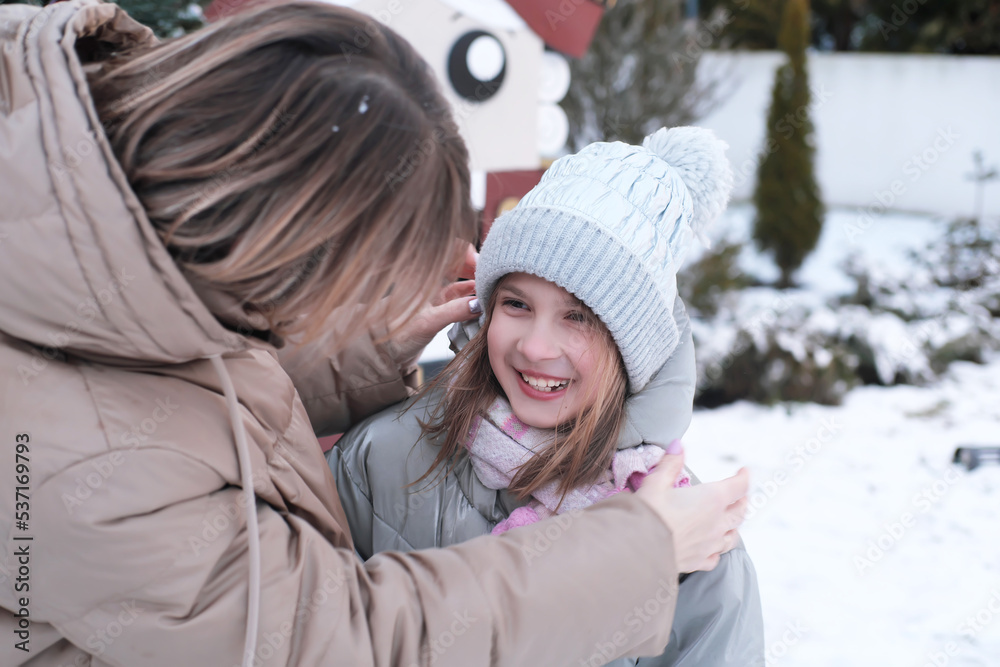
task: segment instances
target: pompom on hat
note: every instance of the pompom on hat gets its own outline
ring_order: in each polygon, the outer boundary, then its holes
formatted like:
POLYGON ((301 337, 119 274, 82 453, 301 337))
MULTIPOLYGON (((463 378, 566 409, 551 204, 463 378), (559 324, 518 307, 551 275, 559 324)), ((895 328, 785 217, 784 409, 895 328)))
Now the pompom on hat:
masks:
POLYGON ((558 159, 516 207, 495 221, 481 249, 476 272, 476 290, 480 303, 486 304, 498 281, 507 273, 522 272, 539 276, 562 287, 584 302, 606 325, 621 351, 632 394, 641 390, 677 347, 680 333, 672 312, 677 293, 676 276, 693 235, 699 236, 726 208, 733 186, 733 173, 724 153, 728 146, 709 130, 694 126, 657 130, 638 147, 620 142, 591 144, 578 153, 558 159))

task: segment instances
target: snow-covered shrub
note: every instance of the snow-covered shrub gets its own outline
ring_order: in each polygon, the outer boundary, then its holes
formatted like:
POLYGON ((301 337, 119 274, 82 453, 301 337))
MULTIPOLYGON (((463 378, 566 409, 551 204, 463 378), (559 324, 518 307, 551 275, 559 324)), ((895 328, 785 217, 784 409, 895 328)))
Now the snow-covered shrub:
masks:
MULTIPOLYGON (((839 267, 856 285, 850 294, 827 299, 812 291, 762 288, 712 290, 710 286, 699 285, 700 293, 713 295, 712 308, 691 308, 699 371, 698 405, 712 406, 743 399, 767 403, 790 400, 837 404, 848 389, 858 384, 922 384, 933 380, 955 360, 983 362, 987 351, 1000 349, 1000 226, 958 221, 951 224, 943 238, 913 256, 913 270, 904 279, 851 256, 839 267)), ((724 284, 738 286, 739 281, 729 280, 724 284)))
POLYGON ((737 263, 743 244, 727 240, 684 268, 678 279, 678 289, 688 309, 702 316, 714 317, 727 293, 753 285, 752 280, 740 270, 737 263))
POLYGON ((809 293, 784 291, 757 287, 727 294, 716 316, 710 319, 694 316, 692 322, 697 351, 699 386, 697 404, 708 407, 743 399, 765 403, 783 400, 809 401, 835 405, 850 387, 857 384, 858 355, 842 341, 829 334, 831 312, 820 304, 810 302, 809 293))
POLYGON ((916 261, 928 269, 936 285, 951 289, 964 296, 966 300, 984 308, 994 317, 1000 317, 1000 219, 982 220, 971 218, 960 218, 951 222, 946 233, 942 250, 937 253, 929 252, 924 256, 915 257, 916 261))

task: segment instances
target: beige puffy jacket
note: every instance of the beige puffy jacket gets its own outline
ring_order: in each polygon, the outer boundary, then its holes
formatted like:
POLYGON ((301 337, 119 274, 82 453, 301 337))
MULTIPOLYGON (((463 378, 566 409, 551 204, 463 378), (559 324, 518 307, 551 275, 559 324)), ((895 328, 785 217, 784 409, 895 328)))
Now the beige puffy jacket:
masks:
POLYGON ((645 605, 657 581, 677 581, 671 534, 645 503, 623 495, 572 518, 441 549, 404 554, 383 553, 362 564, 354 552, 338 494, 313 432, 338 431, 410 393, 413 379, 366 336, 337 356, 323 352, 337 332, 303 350, 238 335, 219 323, 239 321, 239 308, 187 282, 156 237, 107 144, 92 105, 76 44, 83 35, 123 44, 152 37, 113 5, 77 0, 43 8, 0 6, 0 538, 0 665, 240 665, 248 633, 255 665, 581 665, 599 641, 621 654, 660 654, 669 638, 674 603, 637 626, 628 617, 645 605), (244 489, 253 489, 257 531, 248 531, 244 489), (251 566, 259 546, 259 578, 251 566))

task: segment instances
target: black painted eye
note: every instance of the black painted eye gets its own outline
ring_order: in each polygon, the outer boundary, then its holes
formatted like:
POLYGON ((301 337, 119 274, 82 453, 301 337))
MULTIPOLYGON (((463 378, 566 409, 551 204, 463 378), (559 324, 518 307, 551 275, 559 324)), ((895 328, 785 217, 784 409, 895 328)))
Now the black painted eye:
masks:
POLYGON ((499 91, 505 75, 506 65, 506 54, 500 41, 494 35, 477 29, 464 34, 453 45, 448 61, 448 73, 452 86, 459 96, 472 101, 483 102, 489 99, 499 91))

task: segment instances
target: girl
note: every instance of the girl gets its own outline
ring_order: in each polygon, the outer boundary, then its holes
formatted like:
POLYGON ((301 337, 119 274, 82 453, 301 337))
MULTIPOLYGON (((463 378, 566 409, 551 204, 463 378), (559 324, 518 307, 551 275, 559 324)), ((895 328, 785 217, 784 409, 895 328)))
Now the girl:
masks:
MULTIPOLYGON (((602 142, 556 162, 516 208, 495 222, 483 246, 476 273, 477 300, 484 308, 480 326, 456 325, 451 334, 458 354, 435 381, 415 399, 373 417, 346 434, 328 456, 360 554, 451 545, 487 533, 500 534, 556 514, 571 523, 576 512, 610 496, 636 489, 664 454, 680 452, 679 438, 690 421, 695 380, 690 327, 676 289, 676 276, 690 237, 722 213, 733 182, 722 143, 700 128, 660 129, 640 147, 602 142)), ((763 636, 759 597, 753 567, 742 545, 720 557, 718 568, 682 577, 671 641, 664 655, 639 662, 643 665, 749 665, 763 660, 763 636)), ((550 526, 522 551, 529 561, 559 537, 550 526)), ((605 641, 597 637, 588 664, 602 665, 615 656, 605 641)), ((689 484, 689 477, 682 474, 675 485, 689 484)))

